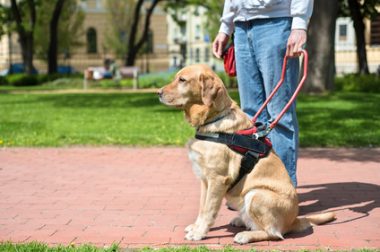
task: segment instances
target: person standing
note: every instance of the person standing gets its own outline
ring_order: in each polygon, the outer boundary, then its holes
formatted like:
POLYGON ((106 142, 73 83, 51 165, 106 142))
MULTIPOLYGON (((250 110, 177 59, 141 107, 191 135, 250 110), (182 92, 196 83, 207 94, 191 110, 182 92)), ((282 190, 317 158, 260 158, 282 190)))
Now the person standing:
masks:
MULTIPOLYGON (((234 38, 237 78, 242 110, 250 117, 253 117, 280 79, 281 75, 284 56, 297 56, 307 40, 307 29, 313 8, 313 0, 225 0, 223 13, 219 32, 213 43, 213 54, 220 59, 231 35, 234 33, 234 38)), ((271 140, 274 149, 284 163, 294 186, 297 186, 296 172, 298 152, 298 123, 296 114, 295 102, 268 136, 271 140)), ((296 87, 299 75, 299 58, 292 58, 288 60, 284 83, 263 112, 260 115, 258 121, 267 122, 273 121, 289 100, 296 87)))

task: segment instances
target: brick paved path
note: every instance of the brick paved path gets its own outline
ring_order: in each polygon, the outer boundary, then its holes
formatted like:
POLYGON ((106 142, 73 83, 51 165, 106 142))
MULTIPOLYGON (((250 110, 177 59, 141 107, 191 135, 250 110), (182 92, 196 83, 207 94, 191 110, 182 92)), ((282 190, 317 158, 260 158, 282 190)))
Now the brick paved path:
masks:
MULTIPOLYGON (((66 148, 26 149, 20 148, 0 149, 0 240, 11 240, 15 242, 25 242, 35 240, 46 242, 50 244, 89 243, 101 246, 117 242, 123 247, 165 246, 191 244, 206 244, 216 248, 232 243, 234 234, 241 229, 228 227, 227 223, 237 213, 229 211, 223 206, 214 228, 209 233, 207 239, 200 242, 184 242, 183 228, 193 221, 197 214, 199 191, 199 185, 192 173, 185 149, 179 148, 109 148, 66 148)), ((287 235, 285 241, 261 242, 247 246, 233 245, 239 248, 276 249, 301 249, 330 248, 334 249, 369 248, 380 248, 380 149, 346 150, 302 149, 299 164, 299 189, 301 214, 308 214, 316 211, 335 210, 338 218, 335 222, 302 233, 287 235)))

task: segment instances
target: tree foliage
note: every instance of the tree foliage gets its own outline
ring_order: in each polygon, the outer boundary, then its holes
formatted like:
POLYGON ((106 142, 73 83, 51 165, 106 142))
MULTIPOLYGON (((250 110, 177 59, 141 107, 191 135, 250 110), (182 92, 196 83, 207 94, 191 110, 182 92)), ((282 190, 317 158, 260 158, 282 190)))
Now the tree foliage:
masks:
POLYGON ((143 47, 148 40, 150 27, 151 17, 156 7, 160 4, 168 11, 169 10, 173 13, 190 5, 204 6, 207 10, 208 20, 207 30, 214 36, 219 28, 219 19, 222 12, 223 5, 223 1, 209 0, 199 1, 201 0, 154 0, 150 1, 138 0, 134 2, 133 10, 131 16, 130 25, 128 25, 128 35, 126 52, 127 54, 125 62, 125 65, 134 65, 137 54, 145 47, 143 47))
POLYGON ((35 53, 38 58, 48 60, 48 52, 50 47, 50 55, 55 54, 55 62, 57 53, 69 53, 72 47, 79 44, 79 38, 84 18, 84 13, 79 10, 76 0, 57 0, 53 1, 31 0, 11 0, 10 6, 0 5, 0 36, 7 32, 13 31, 17 32, 21 49, 23 62, 27 73, 32 73, 34 68, 33 64, 33 60, 35 53), (56 33, 59 34, 59 40, 56 38, 50 46, 49 44, 52 39, 51 32, 51 22, 55 19, 55 23, 59 23, 56 33), (54 50, 54 43, 57 43, 57 50, 54 50), (60 4, 59 12, 57 17, 57 7, 60 4), (64 9, 62 6, 65 1, 64 9))
MULTIPOLYGON (((69 54, 77 47, 84 45, 79 38, 84 34, 83 25, 85 14, 78 6, 76 0, 66 0, 59 22, 58 29, 59 38, 58 41, 58 54, 69 54)), ((35 52, 37 58, 47 61, 48 57, 49 40, 50 34, 50 29, 49 25, 55 5, 55 1, 44 1, 37 8, 38 17, 35 32, 35 52)))
POLYGON ((107 20, 109 29, 107 31, 105 35, 105 44, 106 48, 110 48, 117 56, 117 57, 122 58, 126 56, 128 49, 127 42, 128 44, 128 39, 131 34, 130 33, 132 22, 133 13, 135 6, 135 0, 108 0, 106 3, 107 16, 107 20))
MULTIPOLYGON (((359 9, 358 9, 363 17, 371 20, 375 18, 379 13, 378 9, 375 7, 378 7, 380 3, 379 4, 379 0, 365 0, 363 1, 357 1, 359 5, 359 9)), ((342 17, 350 17, 352 16, 350 10, 349 4, 349 0, 340 0, 340 6, 338 15, 342 17)))
POLYGON ((0 3, 0 39, 3 35, 7 34, 13 30, 14 28, 11 23, 11 15, 10 8, 2 5, 0 3))
POLYGON ((177 19, 179 11, 186 10, 188 6, 201 6, 206 8, 207 12, 206 11, 207 19, 207 24, 205 27, 211 36, 211 37, 215 37, 219 30, 220 24, 220 19, 223 11, 224 1, 212 0, 187 0, 183 1, 168 1, 165 7, 166 10, 177 24, 181 25, 181 21, 177 19))
POLYGON ((125 61, 125 66, 131 66, 135 64, 136 57, 141 49, 143 49, 144 44, 148 42, 149 34, 150 27, 151 17, 155 9, 160 3, 165 0, 153 0, 148 3, 143 0, 137 0, 135 4, 132 19, 130 30, 130 35, 127 42, 127 55, 125 61), (139 30, 141 30, 141 35, 139 34, 139 30))

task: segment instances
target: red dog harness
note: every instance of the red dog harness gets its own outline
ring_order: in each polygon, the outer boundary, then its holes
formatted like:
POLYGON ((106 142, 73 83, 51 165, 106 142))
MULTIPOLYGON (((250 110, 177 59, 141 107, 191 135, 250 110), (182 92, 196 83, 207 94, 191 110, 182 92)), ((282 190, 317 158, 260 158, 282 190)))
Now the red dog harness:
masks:
POLYGON ((196 132, 195 139, 208 141, 225 144, 231 149, 244 156, 241 161, 238 177, 235 180, 230 186, 228 190, 231 190, 245 175, 250 173, 259 159, 264 157, 268 154, 272 147, 270 140, 266 136, 257 138, 260 129, 264 129, 265 125, 257 123, 254 127, 246 130, 238 131, 232 134, 226 133, 202 133, 196 132))

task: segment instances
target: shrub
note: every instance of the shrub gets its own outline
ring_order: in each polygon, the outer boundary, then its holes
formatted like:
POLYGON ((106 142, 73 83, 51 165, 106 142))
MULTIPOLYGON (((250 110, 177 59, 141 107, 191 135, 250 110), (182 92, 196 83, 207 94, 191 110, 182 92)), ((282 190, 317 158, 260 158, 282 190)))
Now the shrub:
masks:
POLYGON ((160 73, 154 73, 141 75, 139 78, 139 88, 157 88, 162 87, 167 84, 171 82, 173 80, 175 73, 171 73, 164 72, 160 73))
POLYGON ((21 86, 32 86, 50 83, 60 79, 71 80, 69 79, 75 80, 83 78, 84 77, 80 74, 36 74, 30 75, 22 73, 23 74, 13 74, 5 76, 4 77, 0 76, 0 85, 4 85, 21 86))
POLYGON ((13 75, 9 75, 5 78, 7 78, 7 84, 14 86, 34 86, 39 84, 37 75, 19 74, 11 74, 13 75))
POLYGON ((226 87, 230 88, 234 88, 238 86, 237 85, 236 77, 232 77, 228 76, 225 72, 217 72, 217 74, 221 79, 226 87))
POLYGON ((79 74, 62 74, 56 73, 54 74, 39 74, 37 75, 38 81, 39 84, 43 84, 48 82, 52 82, 58 79, 75 79, 84 77, 79 74))
MULTIPOLYGON (((170 83, 174 78, 176 72, 164 72, 162 73, 154 73, 141 75, 139 78, 139 88, 159 88, 170 83)), ((222 80, 226 87, 236 87, 236 78, 232 77, 230 77, 224 72, 218 72, 217 74, 222 80)), ((132 86, 132 79, 131 83, 125 86, 132 86)))
POLYGON ((59 78, 49 82, 45 83, 48 87, 49 86, 61 89, 62 88, 82 88, 83 86, 83 79, 81 78, 73 78, 69 77, 71 78, 59 78))
POLYGON ((336 77, 335 80, 335 90, 340 91, 361 92, 371 92, 380 93, 380 78, 374 74, 366 75, 350 74, 340 77, 336 77))
POLYGON ((133 86, 133 80, 131 79, 121 79, 120 82, 120 86, 126 88, 132 88, 133 86))
POLYGON ((99 86, 103 88, 118 88, 120 87, 120 83, 119 82, 112 79, 103 79, 105 80, 100 80, 99 82, 99 86))
POLYGON ((0 76, 0 85, 6 85, 7 83, 7 78, 4 76, 0 76))

